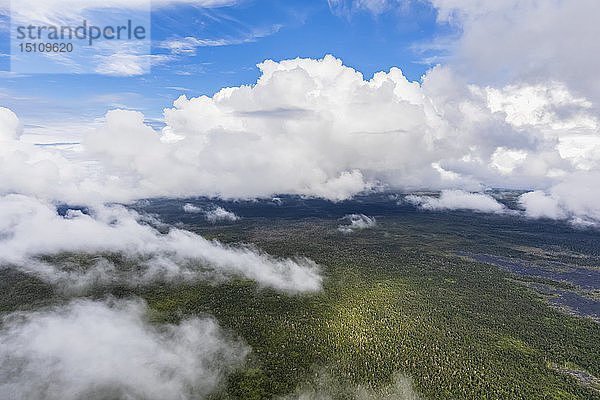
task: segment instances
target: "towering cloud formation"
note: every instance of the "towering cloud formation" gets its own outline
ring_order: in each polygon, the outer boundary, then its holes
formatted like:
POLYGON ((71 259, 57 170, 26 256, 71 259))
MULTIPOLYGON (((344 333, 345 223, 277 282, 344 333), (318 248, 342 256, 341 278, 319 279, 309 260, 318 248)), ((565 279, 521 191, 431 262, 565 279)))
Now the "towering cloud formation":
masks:
POLYGON ((408 81, 399 69, 378 73, 370 80, 328 55, 322 60, 300 59, 260 63, 261 76, 255 85, 222 89, 212 97, 187 98, 182 95, 165 114, 165 126, 161 133, 144 124, 144 116, 138 112, 115 110, 108 112, 104 126, 86 139, 77 158, 91 161, 75 163, 58 154, 22 143, 14 132, 17 128, 11 112, 4 110, 3 136, 7 144, 1 150, 0 191, 28 193, 40 196, 84 202, 94 199, 123 201, 150 196, 186 196, 253 197, 284 193, 300 194, 340 200, 374 187, 410 189, 455 189, 478 190, 486 186, 544 190, 558 199, 566 214, 594 219, 598 208, 593 202, 583 204, 570 201, 567 188, 575 175, 580 183, 593 176, 599 167, 599 122, 591 102, 570 92, 567 86, 556 82, 510 85, 500 88, 468 85, 448 68, 436 67, 424 76, 421 83, 408 81))
POLYGON ((522 188, 548 187, 561 176, 596 164, 592 149, 598 123, 585 100, 575 98, 563 87, 532 88, 511 86, 500 90, 466 85, 446 68, 436 68, 425 76, 422 84, 407 81, 399 69, 377 74, 367 82, 362 75, 330 56, 321 60, 302 59, 261 63, 262 75, 256 85, 224 89, 211 98, 177 99, 174 108, 165 110, 165 126, 161 136, 144 125, 142 115, 124 111, 113 111, 108 114, 106 126, 85 143, 86 149, 102 159, 107 168, 127 173, 137 192, 148 194, 204 194, 231 197, 265 196, 277 192, 306 194, 335 199, 344 199, 359 191, 378 185, 407 188, 479 188, 481 184, 522 188), (528 110, 517 106, 532 99, 534 104, 528 110))

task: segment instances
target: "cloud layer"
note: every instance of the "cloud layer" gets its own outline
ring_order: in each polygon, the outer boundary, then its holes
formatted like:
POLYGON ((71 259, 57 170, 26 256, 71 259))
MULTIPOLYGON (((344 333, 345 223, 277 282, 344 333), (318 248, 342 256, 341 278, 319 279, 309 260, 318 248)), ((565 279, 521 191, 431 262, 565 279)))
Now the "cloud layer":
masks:
POLYGON ((69 287, 85 287, 92 284, 122 282, 136 285, 158 280, 174 281, 233 276, 240 276, 255 280, 261 285, 289 292, 312 291, 320 289, 321 279, 318 266, 310 260, 303 258, 293 259, 278 259, 250 247, 234 247, 208 240, 191 232, 174 228, 164 235, 144 221, 144 217, 121 206, 97 206, 85 214, 78 210, 68 210, 64 216, 58 215, 54 205, 21 195, 9 195, 0 198, 0 261, 37 275, 48 281, 65 284, 69 287), (88 253, 97 256, 88 268, 80 267, 74 268, 59 263, 44 262, 32 257, 42 255, 57 255, 65 252, 88 253), (117 266, 102 254, 119 253, 136 268, 117 266))
POLYGON ((4 398, 19 400, 68 400, 73 399, 140 398, 161 400, 203 398, 220 384, 224 375, 243 362, 248 351, 244 344, 226 337, 213 319, 188 319, 177 325, 150 325, 147 321, 147 310, 145 304, 136 300, 114 300, 99 302, 76 300, 63 307, 27 313, 16 313, 4 317, 0 331, 0 392, 4 398))

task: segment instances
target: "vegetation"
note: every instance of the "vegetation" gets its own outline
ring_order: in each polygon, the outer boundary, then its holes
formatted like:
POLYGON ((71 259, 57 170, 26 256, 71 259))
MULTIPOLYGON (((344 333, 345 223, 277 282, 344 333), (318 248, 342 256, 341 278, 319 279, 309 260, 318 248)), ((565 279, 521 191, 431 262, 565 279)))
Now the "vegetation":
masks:
MULTIPOLYGON (((262 398, 283 395, 295 390, 306 380, 314 379, 315 371, 325 367, 337 380, 379 389, 388 384, 399 370, 412 376, 417 390, 427 398, 570 398, 600 398, 599 392, 582 385, 572 376, 549 366, 575 364, 595 376, 600 376, 600 325, 592 321, 558 313, 532 290, 515 282, 508 273, 494 266, 469 261, 452 253, 456 248, 491 249, 484 235, 475 241, 477 225, 464 232, 466 239, 437 227, 422 225, 405 226, 406 218, 378 219, 379 228, 342 236, 335 231, 336 220, 271 220, 249 221, 244 225, 218 228, 197 228, 200 233, 234 241, 251 241, 272 253, 287 256, 295 254, 307 255, 323 265, 326 281, 324 290, 317 294, 291 297, 269 290, 259 289, 252 282, 241 281, 215 286, 206 283, 174 288, 149 289, 141 294, 164 319, 171 320, 199 313, 209 313, 246 340, 254 350, 247 367, 230 378, 227 392, 237 398, 262 398)), ((496 252, 514 248, 512 244, 497 241, 493 247, 496 252)))

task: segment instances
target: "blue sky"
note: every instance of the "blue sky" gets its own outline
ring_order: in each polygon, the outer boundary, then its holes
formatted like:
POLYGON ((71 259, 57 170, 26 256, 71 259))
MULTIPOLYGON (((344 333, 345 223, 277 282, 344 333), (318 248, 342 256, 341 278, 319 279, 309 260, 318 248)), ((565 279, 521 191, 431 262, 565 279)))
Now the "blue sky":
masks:
POLYGON ((182 4, 152 9, 152 54, 169 57, 168 61, 159 62, 153 66, 151 73, 139 76, 120 77, 86 74, 36 74, 25 76, 3 76, 0 81, 2 103, 16 112, 25 124, 43 123, 49 120, 90 120, 101 118, 108 109, 119 107, 142 111, 150 121, 161 117, 163 108, 171 106, 173 100, 183 94, 188 96, 211 95, 223 87, 254 83, 260 73, 255 65, 266 59, 277 60, 300 57, 320 58, 331 53, 369 78, 376 72, 386 70, 393 66, 399 67, 410 80, 418 80, 431 65, 423 61, 428 57, 440 55, 429 52, 424 54, 418 48, 453 33, 451 27, 436 22, 436 11, 426 2, 413 2, 409 6, 394 8, 378 15, 366 10, 347 12, 332 10, 326 0, 246 0, 233 5, 208 9, 182 4), (222 41, 224 45, 198 47, 192 52, 174 54, 162 44, 168 41, 191 37, 201 40, 222 41))

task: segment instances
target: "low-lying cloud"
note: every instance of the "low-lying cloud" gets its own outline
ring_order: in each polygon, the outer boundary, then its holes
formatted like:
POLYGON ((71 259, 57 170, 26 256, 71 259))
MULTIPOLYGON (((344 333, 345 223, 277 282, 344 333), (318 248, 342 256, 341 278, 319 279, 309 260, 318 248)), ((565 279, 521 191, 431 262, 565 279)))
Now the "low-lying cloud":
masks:
POLYGON ((426 210, 469 210, 477 212, 490 213, 503 213, 507 211, 507 208, 492 197, 483 193, 474 193, 458 190, 445 190, 440 193, 439 197, 411 195, 406 196, 405 200, 426 210))
POLYGON ((346 234, 352 233, 358 230, 368 229, 376 226, 376 222, 375 218, 367 216, 363 214, 350 214, 343 217, 342 219, 348 223, 338 226, 339 231, 346 234))
POLYGON ((205 218, 208 222, 215 223, 222 221, 227 221, 231 222, 239 220, 239 217, 234 213, 223 208, 219 206, 212 206, 207 208, 201 207, 196 206, 190 203, 186 203, 183 207, 184 212, 189 213, 199 213, 203 214, 205 218))
POLYGON ((203 212, 203 208, 196 206, 190 203, 186 203, 182 208, 183 208, 184 212, 189 213, 201 213, 203 212))
POLYGON ((235 221, 240 218, 232 212, 228 211, 221 207, 216 207, 206 212, 206 219, 210 222, 215 223, 221 221, 235 221))
POLYGON ((192 232, 173 228, 163 234, 145 222, 141 215, 120 205, 106 205, 90 208, 88 215, 78 210, 68 210, 64 216, 59 215, 55 206, 49 203, 21 195, 9 195, 0 198, 0 261, 41 277, 48 281, 62 283, 72 287, 85 286, 97 283, 125 282, 131 284, 142 284, 158 280, 176 281, 202 279, 216 277, 240 276, 255 280, 262 286, 266 286, 289 292, 316 291, 322 286, 319 267, 307 258, 288 259, 275 258, 254 248, 246 246, 229 246, 216 241, 210 241, 192 232), (98 255, 97 260, 86 269, 41 261, 36 256, 61 254, 66 252, 94 254, 98 255), (134 264, 134 268, 122 269, 101 254, 118 253, 123 255, 134 264))
POLYGON ((525 210, 526 215, 531 218, 539 218, 562 219, 566 218, 566 214, 559 204, 557 200, 541 191, 534 191, 523 194, 519 198, 519 203, 525 210))
POLYGON ((110 300, 104 301, 76 300, 63 307, 56 307, 28 313, 14 313, 3 317, 0 333, 0 392, 3 398, 18 400, 124 399, 173 400, 204 398, 221 384, 225 376, 244 361, 248 348, 237 339, 228 338, 214 320, 194 318, 182 321, 179 325, 163 324, 149 325, 146 305, 140 300, 110 300))
POLYGON ((519 201, 527 216, 534 218, 566 219, 575 225, 583 227, 600 227, 600 188, 596 182, 600 182, 600 172, 587 172, 572 175, 570 179, 552 187, 548 192, 542 191, 535 191, 526 193, 520 196, 519 201))
POLYGON ((436 211, 451 210, 468 210, 476 212, 514 215, 519 215, 533 219, 545 218, 556 220, 564 220, 579 228, 600 227, 600 207, 595 200, 600 196, 600 191, 594 186, 586 183, 595 179, 586 174, 582 176, 574 176, 572 181, 562 183, 551 188, 549 193, 539 190, 524 193, 518 197, 517 202, 521 209, 512 209, 507 207, 488 194, 482 193, 473 193, 460 190, 445 190, 440 192, 439 196, 429 195, 406 195, 404 200, 424 210, 436 211))

